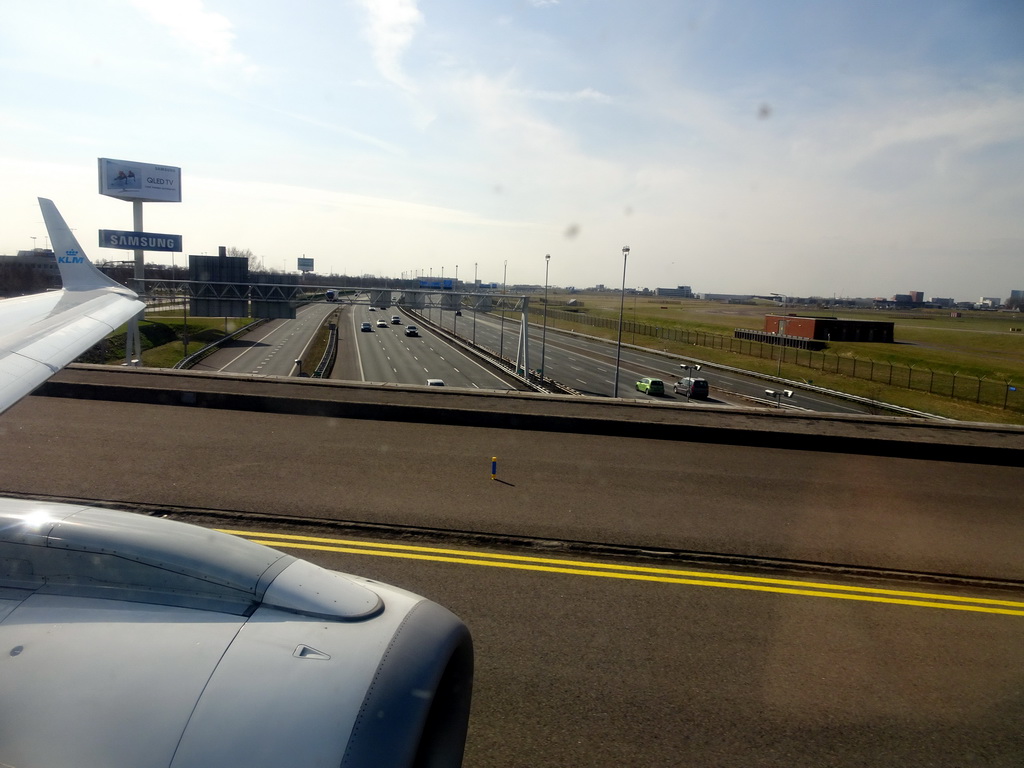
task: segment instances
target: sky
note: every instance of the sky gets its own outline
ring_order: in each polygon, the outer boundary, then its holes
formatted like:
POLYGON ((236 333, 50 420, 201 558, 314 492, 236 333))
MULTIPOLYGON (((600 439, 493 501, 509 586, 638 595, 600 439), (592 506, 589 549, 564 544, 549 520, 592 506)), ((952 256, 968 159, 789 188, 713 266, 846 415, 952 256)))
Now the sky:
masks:
MULTIPOLYGON (((36 197, 52 198, 94 261, 132 258, 130 252, 97 247, 96 229, 133 229, 131 204, 98 194, 98 157, 181 167, 182 203, 145 203, 144 231, 182 235, 186 253, 215 253, 220 245, 253 251, 267 269, 294 271, 297 257, 314 258, 317 273, 403 277, 419 274, 502 283, 568 286, 690 287, 696 292, 871 297, 921 290, 928 296, 975 300, 1024 288, 1024 4, 1016 0, 435 0, 37 0, 5 4, 0 14, 0 254, 47 243, 36 197)), ((148 253, 147 262, 171 263, 170 254, 148 253)))

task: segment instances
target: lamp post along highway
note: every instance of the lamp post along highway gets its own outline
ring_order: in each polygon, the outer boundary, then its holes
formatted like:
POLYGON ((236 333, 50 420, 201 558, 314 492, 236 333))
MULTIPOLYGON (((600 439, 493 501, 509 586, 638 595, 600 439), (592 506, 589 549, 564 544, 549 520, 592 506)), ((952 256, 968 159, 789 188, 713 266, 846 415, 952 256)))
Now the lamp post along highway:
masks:
POLYGON ((544 304, 543 326, 542 333, 542 353, 540 371, 541 385, 544 382, 546 342, 547 303, 548 301, 548 274, 550 259, 550 254, 546 254, 545 259, 545 281, 544 304))
POLYGON ((698 364, 694 365, 680 364, 680 368, 685 372, 685 377, 688 382, 686 393, 686 399, 689 403, 693 382, 693 372, 699 371, 702 366, 698 364))
POLYGON ((629 246, 623 246, 622 250, 623 256, 623 273, 620 300, 620 312, 619 317, 615 372, 613 397, 618 397, 620 372, 621 344, 624 303, 624 291, 627 261, 628 255, 630 250, 629 246))

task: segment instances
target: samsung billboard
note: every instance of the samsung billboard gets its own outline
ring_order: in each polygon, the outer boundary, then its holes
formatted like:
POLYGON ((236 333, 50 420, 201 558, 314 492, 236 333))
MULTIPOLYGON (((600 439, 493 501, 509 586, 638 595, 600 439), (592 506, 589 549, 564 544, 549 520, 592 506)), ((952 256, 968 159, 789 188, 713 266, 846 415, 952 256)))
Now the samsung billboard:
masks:
POLYGON ((132 201, 163 202, 181 202, 181 172, 179 167, 118 160, 106 158, 99 158, 99 194, 132 201))
POLYGON ((116 248, 127 250, 141 250, 175 252, 182 252, 182 235, 153 233, 133 231, 107 230, 99 230, 99 247, 116 248))

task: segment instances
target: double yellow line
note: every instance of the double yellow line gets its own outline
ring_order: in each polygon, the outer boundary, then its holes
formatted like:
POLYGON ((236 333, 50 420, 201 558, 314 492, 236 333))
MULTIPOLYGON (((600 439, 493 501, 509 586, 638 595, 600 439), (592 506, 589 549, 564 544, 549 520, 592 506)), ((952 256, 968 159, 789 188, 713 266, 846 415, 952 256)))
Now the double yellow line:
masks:
POLYGON ((753 591, 953 610, 1024 616, 1024 602, 931 593, 828 584, 824 583, 651 567, 477 552, 464 550, 327 538, 220 529, 224 532, 279 549, 296 549, 409 559, 598 577, 753 591))

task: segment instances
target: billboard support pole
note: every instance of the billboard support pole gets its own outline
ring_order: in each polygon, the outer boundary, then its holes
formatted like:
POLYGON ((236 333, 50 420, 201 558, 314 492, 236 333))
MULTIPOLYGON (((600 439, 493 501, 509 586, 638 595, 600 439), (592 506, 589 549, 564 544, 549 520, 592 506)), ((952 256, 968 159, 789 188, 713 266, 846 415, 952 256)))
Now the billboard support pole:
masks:
MULTIPOLYGON (((181 202, 180 167, 102 158, 97 158, 99 194, 132 201, 135 233, 143 233, 143 201, 172 202, 181 202)), ((125 365, 137 365, 141 360, 141 341, 138 322, 138 317, 129 322, 125 352, 125 365)), ((134 289, 140 294, 145 293, 144 266, 144 250, 136 248, 134 252, 134 289)))
MULTIPOLYGON (((125 365, 130 366, 139 365, 141 361, 141 337, 139 327, 140 314, 128 322, 125 349, 125 365)), ((145 292, 144 283, 144 251, 140 249, 134 249, 134 290, 141 294, 145 292)), ((139 200, 133 200, 133 225, 136 232, 144 231, 143 222, 143 202, 139 200)))

